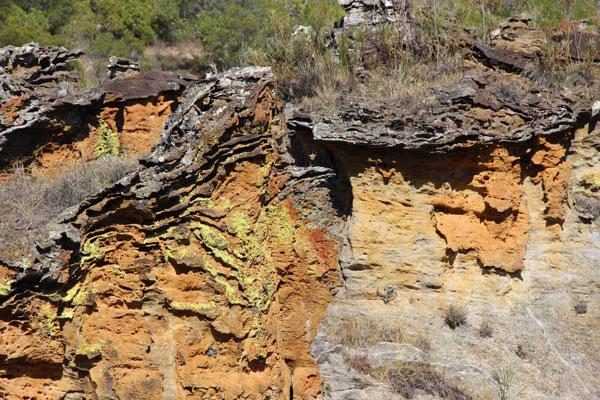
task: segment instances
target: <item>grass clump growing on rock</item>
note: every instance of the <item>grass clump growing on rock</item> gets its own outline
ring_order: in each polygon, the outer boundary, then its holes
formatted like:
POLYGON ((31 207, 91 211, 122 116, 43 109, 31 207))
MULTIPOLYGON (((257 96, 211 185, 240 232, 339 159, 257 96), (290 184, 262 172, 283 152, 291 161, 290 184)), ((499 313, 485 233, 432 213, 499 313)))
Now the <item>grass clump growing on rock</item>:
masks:
POLYGON ((333 317, 329 316, 324 319, 321 325, 324 333, 334 342, 350 348, 366 348, 384 342, 403 344, 409 344, 417 348, 426 353, 430 351, 431 344, 429 338, 421 334, 413 335, 405 335, 403 331, 401 321, 374 317, 361 314, 345 314, 333 317))
POLYGON ((374 370, 371 374, 380 380, 388 381, 394 393, 400 394, 404 399, 412 399, 418 391, 424 392, 437 398, 442 398, 448 400, 470 400, 473 398, 456 385, 451 383, 442 375, 434 370, 430 364, 424 363, 408 363, 398 362, 395 367, 381 367, 374 370))
POLYGON ((348 366, 353 369, 363 374, 367 374, 371 372, 372 368, 372 364, 368 354, 366 353, 357 353, 352 355, 348 361, 348 366))
POLYGON ((493 373, 492 378, 497 383, 496 392, 499 400, 507 400, 511 398, 510 389, 511 388, 514 375, 513 369, 509 366, 502 369, 493 373))
POLYGON ((331 320, 327 320, 323 322, 326 333, 333 339, 345 346, 351 348, 362 348, 369 347, 381 342, 402 343, 404 338, 403 337, 402 330, 398 322, 377 319, 372 317, 361 315, 347 315, 335 321, 331 320))
POLYGON ((31 173, 20 167, 15 169, 13 175, 6 180, 0 188, 0 253, 5 257, 12 257, 9 261, 26 260, 29 255, 29 249, 35 240, 43 239, 47 236, 44 228, 66 209, 82 202, 86 197, 103 189, 113 184, 137 167, 137 161, 109 156, 105 156, 93 162, 74 165, 66 168, 57 176, 53 177, 40 173, 31 173))
POLYGON ((479 335, 483 338, 487 338, 492 337, 493 333, 493 329, 491 323, 489 319, 484 319, 486 320, 483 320, 479 328, 479 335))
POLYGON ((446 325, 452 329, 455 329, 461 325, 465 325, 467 321, 466 319, 467 313, 464 307, 452 304, 448 306, 444 310, 444 321, 446 325))

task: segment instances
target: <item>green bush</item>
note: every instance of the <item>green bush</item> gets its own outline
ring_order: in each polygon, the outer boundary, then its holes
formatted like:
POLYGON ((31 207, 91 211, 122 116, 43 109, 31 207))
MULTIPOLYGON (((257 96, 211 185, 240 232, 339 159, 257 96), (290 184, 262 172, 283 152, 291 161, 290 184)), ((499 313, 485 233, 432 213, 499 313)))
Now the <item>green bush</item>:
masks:
POLYGON ((42 11, 35 9, 26 12, 11 1, 0 3, 0 46, 4 46, 9 44, 18 45, 33 41, 38 41, 44 43, 51 44, 57 41, 49 31, 50 26, 47 17, 42 11))

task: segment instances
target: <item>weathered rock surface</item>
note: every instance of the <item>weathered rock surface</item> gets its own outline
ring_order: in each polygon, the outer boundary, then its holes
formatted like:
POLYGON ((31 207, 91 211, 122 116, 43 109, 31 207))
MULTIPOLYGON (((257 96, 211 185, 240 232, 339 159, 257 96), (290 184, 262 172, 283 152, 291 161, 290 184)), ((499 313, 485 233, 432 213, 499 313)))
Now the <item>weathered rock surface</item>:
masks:
POLYGON ((343 18, 342 23, 344 27, 350 27, 360 25, 373 25, 402 22, 407 20, 408 12, 408 3, 388 0, 340 0, 339 3, 345 10, 346 14, 343 18))
POLYGON ((292 165, 272 75, 265 69, 247 69, 216 76, 188 88, 176 113, 170 116, 158 146, 141 160, 143 169, 82 204, 55 235, 55 245, 42 249, 38 261, 29 269, 5 277, 12 280, 9 299, 3 302, 4 318, 0 330, 3 340, 0 384, 3 398, 35 397, 40 387, 53 397, 86 398, 289 398, 319 398, 322 382, 309 348, 332 294, 337 275, 338 241, 332 234, 338 212, 332 207, 326 184, 333 174, 328 168, 304 168, 292 165), (37 341, 24 344, 11 338, 33 336, 37 341))
MULTIPOLYGON (((107 82, 100 89, 64 95, 66 100, 41 103, 40 118, 50 119, 55 110, 88 110, 89 135, 70 135, 62 142, 53 134, 14 153, 9 139, 35 131, 4 124, 0 155, 10 154, 4 168, 19 159, 44 168, 54 155, 77 153, 80 158, 94 157, 93 138, 101 122, 120 135, 120 151, 140 157, 141 169, 64 213, 34 259, 16 266, 0 264, 0 397, 8 399, 294 399, 388 399, 400 396, 389 374, 366 371, 428 364, 461 393, 454 398, 494 398, 497 387, 494 372, 514 371, 509 392, 524 399, 599 399, 600 329, 600 186, 598 109, 589 110, 571 97, 535 88, 501 70, 521 70, 498 55, 525 63, 541 40, 525 19, 511 19, 490 48, 466 44, 486 67, 471 62, 459 82, 433 90, 415 109, 359 103, 331 114, 309 114, 278 101, 273 75, 263 68, 237 69, 193 82, 175 75, 140 74, 107 82), (393 343, 383 342, 356 349, 345 346, 345 334, 330 328, 341 322, 369 318, 403 327, 393 343), (466 322, 452 330, 443 322, 448 305, 464 307, 466 322), (144 132, 152 132, 167 119, 152 151, 144 132), (485 321, 492 330, 482 337, 479 329, 485 321)), ((398 2, 345 1, 349 21, 365 20, 371 12, 379 23, 397 23, 398 2)), ((415 399, 448 398, 424 384, 407 392, 415 399)), ((48 132, 44 125, 36 125, 35 132, 48 132)), ((412 33, 409 19, 400 21, 412 33)))
POLYGON ((531 59, 537 56, 541 55, 543 49, 546 44, 546 37, 541 28, 530 26, 532 18, 528 16, 515 16, 510 18, 497 29, 490 33, 491 45, 497 48, 508 50, 522 54, 531 59))
POLYGON ((70 163, 94 159, 99 155, 96 146, 103 127, 115 132, 120 144, 119 154, 138 156, 148 151, 157 142, 166 117, 175 109, 180 93, 192 82, 192 78, 166 72, 143 72, 133 76, 104 82, 98 87, 83 92, 76 72, 68 70, 68 62, 81 55, 82 51, 69 51, 61 47, 43 46, 33 43, 20 48, 8 47, 1 50, 0 63, 5 72, 0 75, 0 154, 0 171, 9 171, 16 163, 28 167, 53 170, 70 163))

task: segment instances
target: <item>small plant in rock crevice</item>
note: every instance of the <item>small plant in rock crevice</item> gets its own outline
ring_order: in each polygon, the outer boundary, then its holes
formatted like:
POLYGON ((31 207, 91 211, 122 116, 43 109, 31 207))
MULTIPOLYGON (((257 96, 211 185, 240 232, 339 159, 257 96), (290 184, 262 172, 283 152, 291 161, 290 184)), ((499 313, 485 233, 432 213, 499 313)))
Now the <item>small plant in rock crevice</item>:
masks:
POLYGON ((467 314, 466 310, 464 307, 453 304, 448 306, 444 310, 444 321, 446 325, 452 329, 455 329, 460 326, 466 324, 467 320, 466 318, 467 314))
POLYGON ((352 355, 348 361, 348 366, 352 369, 357 371, 363 374, 367 374, 373 369, 372 364, 368 354, 366 353, 357 353, 352 355))
POLYGON ((511 388, 514 375, 514 370, 513 372, 512 367, 508 366, 498 371, 495 371, 492 376, 493 380, 497 383, 496 392, 499 400, 508 400, 510 397, 510 388, 511 388))
POLYGON ((525 358, 527 354, 523 346, 524 345, 518 344, 517 346, 516 355, 520 358, 525 358))
POLYGON ((580 302, 574 306, 574 309, 577 314, 585 314, 587 311, 587 304, 583 302, 580 302))
POLYGON ((493 329, 491 323, 489 319, 484 319, 481 324, 479 328, 479 335, 483 338, 487 338, 492 337, 493 333, 493 329))

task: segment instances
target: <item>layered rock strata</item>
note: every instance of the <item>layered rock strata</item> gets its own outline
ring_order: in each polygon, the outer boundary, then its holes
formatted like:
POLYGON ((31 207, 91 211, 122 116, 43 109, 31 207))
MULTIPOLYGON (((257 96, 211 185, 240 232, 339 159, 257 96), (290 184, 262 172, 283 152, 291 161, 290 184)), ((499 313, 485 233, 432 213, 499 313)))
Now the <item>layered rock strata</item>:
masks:
POLYGON ((0 83, 0 152, 3 156, 0 162, 0 170, 8 174, 15 164, 52 173, 69 164, 95 159, 106 151, 135 158, 148 151, 157 142, 167 116, 175 110, 181 93, 193 79, 173 73, 145 71, 132 76, 102 82, 99 87, 87 90, 82 89, 77 71, 71 70, 69 63, 84 53, 80 51, 69 51, 61 47, 43 46, 33 43, 19 48, 11 47, 3 48, 0 57, 0 66, 3 70, 0 83), (105 137, 110 137, 114 143, 110 149, 104 149, 100 142, 107 141, 105 137))
MULTIPOLYGON (((388 399, 406 392, 415 398, 493 398, 499 388, 497 375, 511 376, 508 392, 521 398, 598 399, 600 295, 600 181, 597 112, 566 93, 552 93, 502 71, 520 69, 538 46, 537 30, 527 28, 527 18, 517 17, 505 24, 491 47, 471 42, 463 47, 470 58, 460 80, 426 92, 426 104, 412 107, 360 103, 328 114, 312 113, 279 102, 272 72, 261 68, 238 69, 193 82, 175 75, 139 73, 133 77, 108 81, 98 90, 65 94, 64 99, 42 103, 35 93, 29 105, 44 104, 38 109, 16 107, 14 121, 2 127, 0 153, 6 157, 5 169, 18 160, 50 170, 44 160, 64 145, 78 147, 79 160, 98 156, 82 144, 94 135, 53 134, 15 151, 14 142, 46 133, 45 125, 26 122, 50 119, 55 110, 93 111, 90 125, 120 134, 120 152, 141 156, 139 170, 66 212, 54 223, 48 240, 37 244, 36 255, 26 262, 0 266, 0 397, 11 399, 205 399, 388 399), (422 364, 437 370, 436 381, 407 387, 393 380, 389 371, 422 364), (346 337, 353 334, 376 337, 382 326, 399 326, 383 343, 351 347, 346 337), (519 51, 509 32, 533 34, 526 52, 519 51), (167 118, 153 150, 139 131, 152 131, 167 118), (463 310, 464 321, 451 327, 445 322, 450 308, 463 310), (125 151, 126 136, 145 145, 125 151), (351 326, 368 326, 369 332, 350 332, 351 326), (151 127, 145 127, 147 113, 157 116, 151 127)), ((371 13, 379 16, 374 26, 398 14, 407 32, 416 32, 403 8, 387 2, 344 2, 355 21, 371 13)))
POLYGON ((5 286, 0 334, 3 340, 0 384, 3 398, 16 399, 24 395, 34 398, 42 391, 50 398, 257 398, 317 398, 321 391, 320 375, 308 349, 332 295, 337 276, 338 240, 328 228, 337 224, 338 212, 332 206, 327 183, 334 174, 325 167, 304 168, 293 164, 272 76, 268 70, 248 69, 217 76, 190 87, 176 113, 170 116, 157 148, 141 159, 143 169, 83 203, 54 233, 54 242, 44 248, 32 267, 18 271, 2 270, 5 286))

